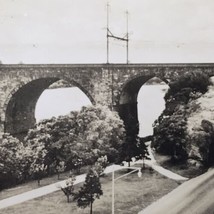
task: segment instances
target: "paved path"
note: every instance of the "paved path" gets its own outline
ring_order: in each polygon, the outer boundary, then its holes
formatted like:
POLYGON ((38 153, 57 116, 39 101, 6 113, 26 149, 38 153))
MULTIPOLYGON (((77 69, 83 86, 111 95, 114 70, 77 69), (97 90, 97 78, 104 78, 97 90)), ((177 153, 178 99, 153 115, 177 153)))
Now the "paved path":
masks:
MULTIPOLYGON (((151 143, 149 143, 151 142, 147 143, 150 160, 146 160, 144 161, 145 163, 147 165, 154 169, 154 170, 167 177, 174 180, 181 181, 185 181, 189 179, 185 177, 184 177, 172 172, 172 171, 166 169, 157 164, 157 163, 153 155, 151 147, 151 143)), ((141 160, 139 160, 132 164, 139 163, 143 163, 143 161, 141 160)))
MULTIPOLYGON (((14 205, 36 198, 52 193, 56 191, 60 190, 61 187, 65 186, 65 182, 66 180, 59 182, 42 187, 33 190, 14 196, 4 199, 0 201, 0 209, 1 209, 14 205)), ((178 180, 186 180, 189 178, 185 178, 170 171, 165 169, 157 164, 152 153, 152 151, 150 145, 148 147, 149 153, 151 160, 146 160, 145 163, 146 164, 163 175, 171 179, 178 180)), ((127 166, 114 165, 110 165, 112 166, 107 167, 104 172, 106 174, 113 172, 111 171, 116 171, 122 169, 127 169, 127 166)), ((74 184, 76 184, 84 182, 86 175, 87 174, 84 174, 77 176, 75 181, 74 184)), ((133 165, 137 163, 143 163, 143 161, 139 160, 140 161, 132 162, 131 165, 133 165)))
POLYGON ((149 157, 152 159, 150 161, 146 160, 146 164, 148 165, 161 174, 171 179, 175 180, 179 180, 184 181, 189 179, 185 177, 184 177, 172 172, 172 171, 166 169, 158 165, 153 155, 151 147, 151 143, 149 143, 148 146, 149 157))
MULTIPOLYGON (((46 195, 62 189, 60 188, 65 186, 66 179, 62 181, 58 182, 42 187, 29 191, 1 200, 0 201, 0 209, 1 209, 14 205, 27 201, 33 199, 46 195)), ((106 174, 113 172, 111 171, 116 171, 122 169, 127 169, 127 167, 118 165, 112 165, 108 167, 107 167, 104 172, 106 174)), ((83 175, 76 176, 76 181, 75 179, 74 185, 81 183, 85 181, 86 174, 81 174, 83 175)))
MULTIPOLYGON (((66 180, 62 181, 52 184, 42 187, 20 194, 4 199, 0 201, 0 209, 1 209, 17 204, 30 200, 36 198, 52 193, 56 191, 60 190, 60 188, 65 186, 65 181, 66 180)), ((74 184, 78 184, 79 183, 84 182, 86 175, 84 174, 77 176, 75 181, 74 184)))

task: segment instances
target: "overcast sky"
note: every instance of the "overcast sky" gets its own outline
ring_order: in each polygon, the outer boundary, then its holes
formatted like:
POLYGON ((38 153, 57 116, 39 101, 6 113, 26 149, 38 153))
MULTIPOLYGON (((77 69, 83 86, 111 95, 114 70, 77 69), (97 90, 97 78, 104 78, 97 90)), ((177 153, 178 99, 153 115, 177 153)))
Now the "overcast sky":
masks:
MULTIPOLYGON (((106 63, 106 0, 0 0, 0 60, 5 63, 106 63)), ((126 32, 126 20, 125 11, 129 10, 129 31, 130 35, 129 52, 129 62, 136 63, 185 62, 214 62, 214 0, 110 0, 110 30, 117 36, 124 36, 126 32)), ((121 63, 126 62, 126 54, 125 43, 111 40, 110 45, 110 62, 117 62, 121 63)))

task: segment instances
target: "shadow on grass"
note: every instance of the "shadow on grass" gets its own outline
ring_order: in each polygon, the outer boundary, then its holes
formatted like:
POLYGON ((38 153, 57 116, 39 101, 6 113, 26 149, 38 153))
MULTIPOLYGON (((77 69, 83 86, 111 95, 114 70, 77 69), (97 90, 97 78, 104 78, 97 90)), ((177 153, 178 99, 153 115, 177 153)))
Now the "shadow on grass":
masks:
POLYGON ((176 162, 172 161, 170 156, 163 155, 156 152, 154 154, 156 160, 158 164, 167 169, 182 176, 189 178, 193 178, 202 174, 206 172, 207 170, 207 168, 192 166, 189 165, 185 162, 176 162))

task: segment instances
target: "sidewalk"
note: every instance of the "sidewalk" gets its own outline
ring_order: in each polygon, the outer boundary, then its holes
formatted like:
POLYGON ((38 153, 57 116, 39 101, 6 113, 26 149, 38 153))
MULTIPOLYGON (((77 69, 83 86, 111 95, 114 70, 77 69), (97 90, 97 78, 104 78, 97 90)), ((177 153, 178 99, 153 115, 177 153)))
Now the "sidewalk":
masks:
POLYGON ((172 172, 172 171, 166 169, 158 165, 153 155, 150 143, 148 145, 149 158, 150 156, 151 160, 146 160, 145 163, 161 174, 169 178, 174 180, 178 180, 183 181, 188 180, 188 178, 184 177, 172 172))
MULTIPOLYGON (((61 187, 65 186, 65 180, 58 182, 42 187, 33 190, 20 194, 4 199, 0 201, 0 209, 1 209, 14 205, 33 199, 52 193, 60 190, 60 186, 61 187)), ((149 146, 148 145, 149 155, 151 159, 152 160, 145 160, 145 164, 149 166, 161 174, 171 179, 175 180, 179 180, 184 181, 189 179, 184 177, 183 177, 168 170, 158 165, 157 164, 152 153, 151 147, 149 146)), ((127 169, 127 166, 115 165, 110 165, 112 166, 107 167, 104 172, 106 174, 122 169, 127 169)), ((76 176, 76 181, 75 179, 74 185, 81 183, 85 181, 86 174, 81 174, 83 175, 76 176)), ((138 163, 142 164, 144 162, 141 160, 135 162, 131 162, 131 166, 138 163)))
MULTIPOLYGON (((52 193, 56 191, 59 191, 61 186, 65 186, 65 181, 67 180, 65 180, 55 183, 42 187, 36 189, 20 194, 4 199, 0 201, 0 209, 1 209, 14 205, 27 201, 33 199, 52 193)), ((74 184, 77 184, 85 181, 86 174, 81 174, 83 175, 76 176, 76 180, 75 180, 74 184)))
MULTIPOLYGON (((189 179, 185 177, 184 177, 172 172, 172 171, 166 169, 159 165, 158 164, 155 159, 153 155, 150 143, 148 143, 147 146, 150 160, 144 160, 144 163, 153 169, 166 177, 167 177, 174 180, 179 181, 185 181, 189 179)), ((134 164, 138 163, 143 164, 143 160, 139 160, 135 162, 132 162, 132 164, 134 164)))
MULTIPOLYGON (((66 180, 65 180, 58 182, 42 187, 29 191, 1 200, 0 201, 0 209, 1 209, 14 205, 27 201, 33 199, 49 194, 60 190, 62 186, 63 187, 67 185, 65 185, 66 180)), ((106 174, 113 172, 111 171, 116 171, 127 167, 122 166, 118 165, 114 165, 107 167, 104 172, 106 174)), ((85 181, 86 174, 81 174, 83 175, 76 176, 76 181, 75 179, 74 185, 81 183, 85 181)))

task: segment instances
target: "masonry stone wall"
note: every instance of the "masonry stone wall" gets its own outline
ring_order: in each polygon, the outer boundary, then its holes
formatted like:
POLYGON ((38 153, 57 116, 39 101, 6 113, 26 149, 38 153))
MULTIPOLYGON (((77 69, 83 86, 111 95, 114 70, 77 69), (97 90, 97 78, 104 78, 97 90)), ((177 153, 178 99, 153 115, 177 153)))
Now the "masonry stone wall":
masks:
POLYGON ((214 64, 127 64, 96 64, 74 65, 27 65, 0 65, 0 132, 4 132, 6 131, 15 134, 25 132, 34 125, 35 121, 34 113, 36 103, 42 92, 54 82, 61 79, 65 80, 80 88, 89 98, 93 104, 98 104, 106 105, 117 110, 126 124, 136 124, 136 128, 138 123, 137 116, 137 95, 141 87, 145 82, 154 77, 158 77, 164 81, 169 82, 174 80, 182 73, 192 71, 200 70, 211 76, 214 76, 214 64))

